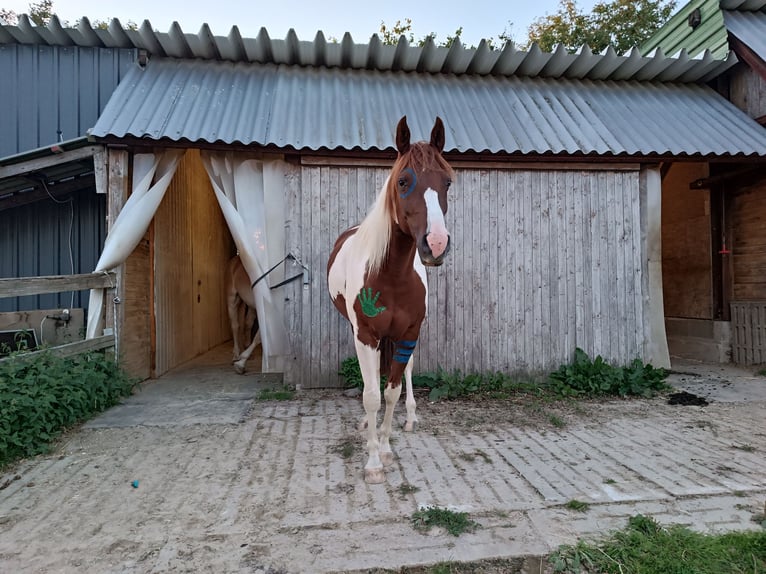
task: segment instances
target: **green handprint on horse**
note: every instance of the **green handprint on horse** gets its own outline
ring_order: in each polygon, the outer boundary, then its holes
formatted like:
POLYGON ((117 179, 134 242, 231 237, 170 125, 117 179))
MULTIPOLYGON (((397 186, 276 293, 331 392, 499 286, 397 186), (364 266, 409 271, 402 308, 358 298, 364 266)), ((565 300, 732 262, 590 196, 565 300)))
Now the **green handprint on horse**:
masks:
POLYGON ((374 317, 386 310, 386 306, 376 307, 380 294, 378 291, 373 297, 372 295, 372 289, 368 287, 361 290, 357 297, 361 305, 362 312, 369 317, 374 317))

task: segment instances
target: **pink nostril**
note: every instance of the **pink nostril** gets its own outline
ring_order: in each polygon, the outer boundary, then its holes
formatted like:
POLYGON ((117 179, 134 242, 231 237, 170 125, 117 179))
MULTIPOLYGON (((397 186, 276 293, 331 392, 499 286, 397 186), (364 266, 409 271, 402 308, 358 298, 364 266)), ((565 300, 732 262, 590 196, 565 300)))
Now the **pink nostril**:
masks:
POLYGON ((439 258, 444 252, 448 243, 448 236, 445 232, 435 231, 428 234, 427 238, 427 242, 431 250, 432 254, 435 258, 439 258))

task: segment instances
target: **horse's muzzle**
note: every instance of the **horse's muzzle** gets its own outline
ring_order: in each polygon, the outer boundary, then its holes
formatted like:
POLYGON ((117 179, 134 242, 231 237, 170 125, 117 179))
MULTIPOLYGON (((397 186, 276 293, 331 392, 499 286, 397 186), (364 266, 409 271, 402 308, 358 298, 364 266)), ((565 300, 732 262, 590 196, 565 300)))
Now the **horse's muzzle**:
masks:
POLYGON ((422 262, 426 266, 437 267, 442 265, 446 256, 450 250, 451 242, 450 238, 448 235, 446 245, 439 257, 435 257, 432 252, 429 243, 424 236, 418 243, 418 252, 422 262))

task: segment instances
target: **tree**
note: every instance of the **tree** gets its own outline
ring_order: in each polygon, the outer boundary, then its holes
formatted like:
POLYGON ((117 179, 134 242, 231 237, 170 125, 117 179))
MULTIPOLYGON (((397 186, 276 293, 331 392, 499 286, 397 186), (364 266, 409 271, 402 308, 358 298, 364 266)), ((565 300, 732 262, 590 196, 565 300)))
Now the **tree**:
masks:
MULTIPOLYGON (((54 14, 53 7, 53 0, 41 0, 38 2, 33 2, 29 4, 28 16, 33 23, 38 26, 44 26, 48 24, 54 14)), ((0 23, 11 25, 16 25, 18 22, 18 14, 12 10, 6 9, 0 9, 0 23)), ((109 20, 104 21, 96 19, 90 22, 91 26, 98 29, 108 29, 109 20)), ((129 21, 122 26, 127 29, 134 30, 138 30, 138 26, 134 21, 129 21)), ((69 27, 69 22, 63 20, 61 23, 64 28, 69 27)))
POLYGON ((575 0, 560 0, 558 12, 536 19, 528 29, 528 47, 535 41, 543 51, 553 51, 556 45, 560 44, 570 51, 575 51, 584 44, 588 44, 594 52, 601 52, 610 45, 621 54, 642 43, 654 34, 670 17, 676 7, 676 0, 602 0, 596 4, 589 15, 578 10, 575 0))
MULTIPOLYGON (((389 27, 382 20, 379 31, 379 35, 382 43, 386 45, 396 45, 399 41, 400 37, 404 36, 408 43, 417 45, 422 47, 429 38, 438 46, 445 47, 451 47, 455 41, 462 41, 463 26, 459 27, 452 35, 448 35, 444 41, 438 41, 436 33, 432 32, 417 40, 415 39, 411 18, 406 18, 403 21, 398 19, 393 26, 389 27)), ((487 38, 486 41, 490 49, 501 47, 507 42, 512 42, 508 27, 496 38, 487 38)), ((507 26, 512 27, 510 21, 507 26)), ((472 49, 476 46, 470 46, 472 49)))
MULTIPOLYGON (((28 15, 30 19, 35 25, 42 26, 48 23, 53 14, 53 0, 41 0, 38 2, 33 2, 29 4, 29 8, 28 15)), ((18 23, 18 15, 12 10, 4 9, 0 9, 0 19, 6 24, 14 25, 18 23)))

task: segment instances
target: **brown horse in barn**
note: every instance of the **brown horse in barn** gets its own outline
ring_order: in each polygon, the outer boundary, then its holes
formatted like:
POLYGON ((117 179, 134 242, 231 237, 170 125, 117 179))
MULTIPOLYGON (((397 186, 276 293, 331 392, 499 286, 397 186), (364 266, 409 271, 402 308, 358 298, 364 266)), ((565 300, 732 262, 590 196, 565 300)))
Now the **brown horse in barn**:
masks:
POLYGON ((412 381, 413 353, 427 309, 428 291, 425 266, 440 266, 449 249, 449 237, 444 218, 448 205, 447 194, 454 172, 442 155, 445 142, 443 121, 437 117, 429 142, 410 143, 410 133, 405 116, 399 121, 396 131, 396 146, 399 153, 391 172, 372 209, 361 224, 344 232, 337 240, 328 262, 328 287, 335 307, 351 322, 356 350, 364 382, 363 400, 368 439, 367 444, 369 457, 365 467, 365 480, 369 483, 385 482, 384 465, 389 466, 394 460, 389 441, 394 407, 400 396, 403 373, 407 386, 405 430, 413 430, 416 420, 412 381), (378 440, 377 417, 381 404, 379 380, 381 373, 388 376, 384 393, 386 408, 378 440))
POLYGON ((244 373, 246 363, 256 347, 262 341, 259 333, 253 293, 250 279, 239 257, 235 256, 228 262, 226 277, 227 308, 232 332, 234 361, 233 362, 236 371, 240 374, 244 373))

